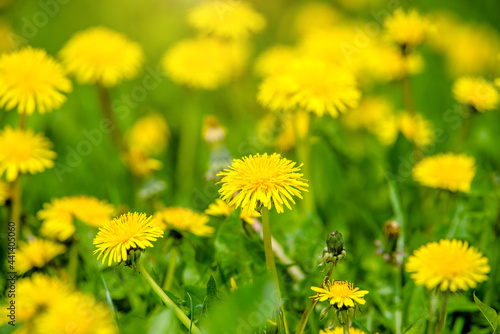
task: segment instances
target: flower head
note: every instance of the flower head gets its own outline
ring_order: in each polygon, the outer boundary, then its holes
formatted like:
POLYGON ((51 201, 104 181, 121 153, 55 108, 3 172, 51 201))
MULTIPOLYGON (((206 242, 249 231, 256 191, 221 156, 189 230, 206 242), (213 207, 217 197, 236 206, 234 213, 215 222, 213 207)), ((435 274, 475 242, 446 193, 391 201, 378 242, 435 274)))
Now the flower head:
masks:
POLYGON ((66 248, 64 245, 48 240, 36 238, 27 242, 19 242, 19 248, 16 255, 16 268, 19 274, 22 274, 35 267, 40 268, 57 256, 65 252, 66 248))
POLYGON ((42 334, 68 333, 89 334, 114 334, 118 332, 112 316, 107 306, 95 300, 93 296, 74 291, 72 294, 52 306, 35 320, 34 325, 37 329, 37 333, 42 334))
POLYGON ((65 241, 73 235, 75 231, 74 218, 78 219, 87 224, 93 227, 99 227, 105 224, 113 215, 116 209, 111 205, 94 197, 82 196, 73 196, 54 199, 49 203, 45 203, 42 210, 37 213, 37 218, 42 221, 41 231, 42 235, 61 241, 65 241))
POLYGON ((214 90, 228 83, 241 72, 247 61, 247 54, 245 45, 241 43, 224 41, 208 37, 198 37, 200 38, 188 39, 179 42, 166 52, 162 61, 162 66, 164 70, 174 82, 196 89, 214 90))
POLYGON ((0 106, 10 110, 16 107, 19 113, 29 115, 33 114, 35 110, 42 114, 58 108, 66 101, 66 97, 61 92, 67 93, 73 89, 70 80, 66 78, 62 66, 57 62, 43 50, 27 47, 18 51, 6 54, 0 55, 0 106))
POLYGON ((402 133, 409 141, 414 143, 417 147, 425 147, 429 145, 433 142, 434 138, 434 134, 433 130, 432 125, 429 121, 423 118, 421 114, 413 114, 409 112, 403 112, 399 117, 399 126, 402 133))
POLYGON ((209 217, 204 214, 199 214, 189 209, 181 207, 169 207, 155 213, 155 219, 162 229, 168 228, 181 230, 189 232, 199 236, 212 236, 214 232, 214 228, 208 225, 209 217))
POLYGON ((349 71, 321 60, 310 58, 304 58, 296 61, 284 71, 278 71, 266 77, 260 86, 257 98, 261 104, 273 110, 283 109, 287 110, 302 109, 312 112, 321 117, 325 114, 329 114, 333 117, 337 117, 339 113, 357 106, 361 97, 361 93, 357 86, 355 76, 349 71))
POLYGON ((453 191, 469 192, 476 170, 474 158, 463 154, 457 154, 450 153, 446 154, 440 154, 430 157, 426 157, 414 166, 412 173, 415 180, 421 184, 428 187, 448 190, 453 191))
POLYGON ((104 263, 109 254, 108 265, 110 266, 113 262, 120 263, 127 260, 129 253, 134 250, 143 250, 147 247, 153 247, 152 241, 156 241, 158 238, 163 237, 163 232, 160 228, 156 227, 153 219, 145 214, 137 213, 127 213, 113 219, 100 228, 93 242, 97 248, 93 254, 99 253, 97 260, 103 255, 102 263, 104 263))
MULTIPOLYGON (((205 211, 205 214, 213 216, 228 217, 237 207, 231 206, 224 201, 220 199, 216 199, 214 203, 211 203, 205 211)), ((261 215, 257 212, 255 210, 252 214, 248 215, 246 211, 242 210, 240 214, 240 219, 244 221, 249 224, 254 224, 253 218, 257 218, 261 215)))
POLYGON ((147 177, 151 175, 156 171, 161 170, 163 166, 162 162, 156 159, 150 157, 149 153, 144 150, 137 148, 133 147, 128 150, 124 155, 124 159, 127 163, 130 169, 133 174, 139 177, 147 177))
POLYGON ((423 17, 414 9, 409 10, 406 14, 401 8, 397 8, 394 12, 385 22, 385 27, 390 38, 404 48, 411 48, 419 45, 426 39, 429 29, 429 23, 426 18, 423 17))
POLYGON ((206 1, 199 4, 191 10, 188 16, 188 21, 190 25, 201 32, 222 38, 233 39, 242 39, 247 38, 250 34, 259 32, 265 27, 266 23, 264 17, 255 11, 249 3, 243 2, 239 2, 232 5, 219 5, 210 1, 206 1))
POLYGON ((12 129, 8 126, 0 131, 0 163, 0 177, 5 171, 8 182, 16 179, 20 173, 27 173, 36 174, 54 166, 54 160, 56 153, 50 150, 52 143, 41 134, 36 134, 31 130, 12 129))
MULTIPOLYGON (((319 334, 343 334, 343 327, 336 327, 332 329, 321 330, 320 329, 319 334)), ((349 333, 352 334, 361 334, 366 333, 358 329, 352 327, 350 328, 349 329, 349 333)))
POLYGON ((98 83, 108 87, 114 86, 124 80, 134 78, 138 73, 144 60, 143 52, 140 45, 129 40, 124 34, 102 27, 95 27, 77 33, 70 39, 60 52, 60 56, 67 70, 75 76, 78 82, 85 84, 93 84, 98 83))
POLYGON ((370 292, 363 290, 359 290, 359 288, 353 288, 353 284, 345 281, 328 281, 324 288, 314 287, 310 287, 313 291, 317 292, 312 298, 318 301, 322 301, 329 300, 330 304, 334 305, 338 309, 346 309, 350 307, 354 308, 356 304, 364 305, 366 302, 363 297, 370 292))
POLYGON ((481 112, 497 109, 500 101, 500 94, 493 84, 480 77, 476 78, 472 77, 461 77, 454 82, 453 89, 453 93, 456 100, 464 105, 472 107, 475 110, 481 112))
POLYGON ((291 210, 290 201, 294 204, 293 195, 302 198, 300 191, 307 191, 308 181, 302 178, 302 174, 299 173, 301 165, 296 167, 296 163, 285 158, 281 158, 280 154, 274 153, 268 157, 267 153, 262 155, 258 154, 253 156, 251 155, 242 159, 234 159, 232 165, 218 174, 223 176, 220 182, 223 185, 219 191, 222 199, 226 201, 229 205, 239 207, 247 211, 249 215, 255 210, 260 211, 260 206, 266 207, 270 210, 274 204, 278 213, 284 212, 283 203, 291 210))
POLYGON ((297 58, 297 51, 292 48, 288 46, 280 45, 276 45, 266 50, 260 55, 256 61, 254 69, 257 75, 264 77, 278 72, 282 72, 286 71, 287 67, 294 62, 297 58))
POLYGON ((148 153, 155 154, 159 154, 163 152, 167 145, 170 133, 169 129, 164 117, 158 113, 151 113, 137 120, 132 127, 127 136, 128 142, 128 146, 133 148, 142 150, 148 153))
POLYGON ((454 292, 460 289, 465 290, 476 287, 478 283, 485 281, 490 270, 487 258, 480 252, 473 247, 469 247, 468 243, 463 241, 457 240, 442 239, 438 242, 432 242, 425 245, 416 250, 409 258, 406 266, 406 270, 411 273, 411 277, 417 285, 424 285, 429 289, 437 288, 454 292))

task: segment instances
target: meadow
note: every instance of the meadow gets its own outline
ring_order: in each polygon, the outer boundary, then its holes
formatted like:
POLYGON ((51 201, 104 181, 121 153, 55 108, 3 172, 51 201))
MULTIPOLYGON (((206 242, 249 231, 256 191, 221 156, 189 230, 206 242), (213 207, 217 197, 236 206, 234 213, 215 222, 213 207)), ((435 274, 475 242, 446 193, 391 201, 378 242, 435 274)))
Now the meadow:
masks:
POLYGON ((291 333, 350 334, 369 333, 500 333, 500 242, 500 20, 500 2, 487 0, 475 3, 464 1, 302 0, 298 1, 186 0, 88 0, 0 0, 0 212, 1 228, 0 333, 32 334, 199 333, 291 333))

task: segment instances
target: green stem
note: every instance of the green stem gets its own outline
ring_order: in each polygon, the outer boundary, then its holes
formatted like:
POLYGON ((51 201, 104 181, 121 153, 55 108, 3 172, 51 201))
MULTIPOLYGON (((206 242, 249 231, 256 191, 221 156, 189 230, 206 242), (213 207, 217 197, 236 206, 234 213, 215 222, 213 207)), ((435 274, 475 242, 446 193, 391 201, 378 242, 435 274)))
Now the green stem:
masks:
POLYGON ((439 334, 443 333, 443 331, 446 321, 446 312, 448 295, 447 291, 445 291, 440 293, 441 298, 441 302, 437 326, 436 333, 439 334))
POLYGON ((343 324, 343 333, 345 334, 349 334, 349 327, 346 323, 344 326, 343 324))
MULTIPOLYGON (((312 299, 307 308, 305 309, 298 326, 296 332, 296 334, 302 334, 304 330, 308 320, 308 318, 310 314, 317 302, 317 300, 312 299)), ((322 282, 321 286, 322 286, 328 281, 329 281, 336 263, 334 262, 333 261, 325 277, 322 282)))
POLYGON ((21 115, 20 113, 18 128, 22 130, 24 130, 26 127, 26 113, 22 113, 21 115))
POLYGON ((397 266, 394 271, 395 273, 395 304, 396 308, 395 313, 395 324, 396 334, 401 334, 402 332, 402 301, 401 295, 402 291, 402 270, 400 266, 397 266))
POLYGON ((16 244, 18 239, 21 232, 21 224, 22 200, 21 174, 19 174, 17 178, 11 184, 12 188, 11 193, 11 208, 10 221, 15 223, 15 227, 16 234, 15 232, 16 244))
POLYGON ((120 153, 125 151, 125 146, 120 128, 112 109, 110 93, 108 89, 100 84, 97 84, 97 92, 102 113, 104 119, 108 119, 111 124, 110 126, 112 139, 115 146, 120 153))
POLYGON ((192 327, 191 332, 195 334, 201 334, 200 329, 195 325, 191 321, 184 313, 166 294, 163 290, 150 275, 139 260, 136 264, 136 268, 138 272, 142 275, 154 291, 167 306, 167 307, 172 309, 177 317, 188 330, 192 327))
POLYGON ((275 264, 274 253, 272 247, 271 233, 270 229, 269 218, 269 210, 263 206, 262 211, 263 239, 264 243, 266 263, 268 271, 271 275, 276 287, 280 305, 282 312, 283 321, 286 334, 289 333, 287 324, 286 319, 284 307, 282 301, 282 297, 281 295, 279 281, 275 264))
POLYGON ((173 281, 175 271, 177 255, 177 249, 174 245, 171 249, 169 262, 167 270, 167 272, 163 286, 163 290, 164 289, 169 291, 173 281))
MULTIPOLYGON (((409 76, 406 72, 401 80, 402 87, 403 99, 403 100, 405 108, 411 115, 415 115, 416 111, 415 103, 411 85, 411 81, 409 76)), ((407 63, 408 59, 406 55, 404 57, 404 62, 407 63)))
POLYGON ((438 290, 436 287, 432 294, 430 307, 429 314, 429 321, 427 330, 427 334, 432 334, 434 330, 436 321, 436 319, 435 315, 438 302, 438 290))
POLYGON ((78 269, 78 265, 79 263, 78 259, 79 247, 78 242, 75 238, 72 243, 70 247, 69 254, 68 270, 68 274, 70 277, 74 285, 76 285, 78 269))

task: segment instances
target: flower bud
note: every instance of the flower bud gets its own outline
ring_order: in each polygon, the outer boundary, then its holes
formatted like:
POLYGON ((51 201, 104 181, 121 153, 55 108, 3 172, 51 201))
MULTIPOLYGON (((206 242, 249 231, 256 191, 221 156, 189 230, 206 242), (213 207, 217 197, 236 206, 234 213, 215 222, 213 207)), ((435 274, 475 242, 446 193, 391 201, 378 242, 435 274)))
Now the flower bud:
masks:
POLYGON ((333 256, 337 256, 341 255, 343 250, 344 250, 344 242, 343 237, 341 233, 337 231, 335 231, 330 234, 329 235, 327 239, 327 248, 328 252, 332 253, 333 256))

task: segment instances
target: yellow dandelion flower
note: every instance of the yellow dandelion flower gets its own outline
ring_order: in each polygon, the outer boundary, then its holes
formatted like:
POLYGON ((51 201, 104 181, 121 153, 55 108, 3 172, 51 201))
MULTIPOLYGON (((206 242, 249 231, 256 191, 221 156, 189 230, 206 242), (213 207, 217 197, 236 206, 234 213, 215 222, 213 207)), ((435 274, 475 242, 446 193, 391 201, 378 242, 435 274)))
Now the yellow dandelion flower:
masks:
POLYGON ((188 23, 193 27, 201 32, 225 39, 246 39, 250 34, 259 32, 265 27, 266 23, 264 17, 255 11, 252 7, 250 3, 245 2, 241 2, 230 4, 223 4, 210 1, 206 1, 197 5, 188 15, 188 23))
POLYGON ((3 147, 0 151, 0 176, 6 171, 7 181, 13 181, 18 177, 19 173, 28 173, 35 174, 53 167, 56 153, 50 150, 52 143, 41 134, 36 134, 31 130, 12 129, 9 125, 0 132, 0 147, 3 147))
POLYGON ((25 321, 30 319, 52 306, 57 304, 71 293, 72 289, 70 284, 58 278, 38 273, 34 273, 31 277, 20 279, 17 283, 18 296, 16 302, 18 321, 25 321))
POLYGON ((466 241, 443 239, 438 242, 432 242, 425 245, 416 250, 408 259, 406 270, 411 273, 411 277, 417 285, 424 285, 429 289, 437 288, 443 291, 448 290, 454 292, 458 290, 467 290, 488 279, 487 275, 490 271, 487 258, 482 255, 483 254, 473 247, 470 247, 466 241))
POLYGON ((463 154, 457 154, 450 153, 446 154, 440 154, 430 157, 426 157, 414 166, 412 174, 414 179, 422 185, 433 188, 443 189, 453 191, 469 192, 476 170, 474 158, 463 154))
MULTIPOLYGON (((220 199, 216 199, 214 203, 211 203, 205 211, 205 214, 213 216, 224 217, 228 217, 236 208, 235 206, 231 206, 224 201, 220 199)), ((249 224, 254 224, 253 218, 261 217, 259 213, 255 211, 249 215, 245 210, 242 210, 240 214, 240 219, 244 221, 249 224)))
POLYGON ((292 47, 281 45, 277 45, 270 48, 265 51, 257 58, 254 69, 256 74, 263 77, 279 72, 284 72, 287 68, 291 64, 297 59, 297 52, 292 47))
POLYGON ((343 18, 341 14, 333 7, 327 3, 319 2, 313 2, 311 3, 307 3, 300 8, 294 21, 294 26, 298 35, 301 36, 321 30, 324 30, 334 28, 343 18))
POLYGON ((233 42, 224 41, 213 38, 203 37, 188 39, 179 42, 166 52, 162 61, 162 66, 164 70, 174 82, 196 89, 214 90, 230 82, 234 77, 238 76, 246 64, 247 60, 247 52, 245 44, 233 42))
POLYGON ((114 206, 93 197, 83 196, 73 196, 54 199, 49 203, 45 203, 42 210, 37 213, 37 218, 42 221, 41 232, 45 237, 56 239, 60 241, 64 241, 71 237, 75 231, 74 218, 78 219, 92 227, 99 227, 103 225, 114 215, 115 211, 114 206))
POLYGON ((16 255, 16 267, 18 274, 22 274, 33 268, 41 268, 57 256, 65 252, 67 248, 63 245, 49 240, 35 238, 27 242, 19 242, 19 248, 16 255))
POLYGON ((74 292, 56 304, 47 309, 45 313, 41 315, 35 320, 34 325, 37 334, 60 334, 67 333, 90 334, 114 334, 118 332, 108 307, 97 301, 92 296, 78 292, 74 292))
POLYGON ((497 109, 500 101, 500 94, 493 84, 480 77, 476 78, 472 77, 461 77, 456 80, 453 86, 453 92, 455 99, 459 102, 472 108, 477 111, 482 112, 497 109))
POLYGON ((137 120, 132 127, 127 136, 128 142, 128 146, 145 151, 145 152, 153 154, 159 154, 163 152, 167 146, 170 134, 167 122, 166 122, 164 117, 158 113, 152 113, 137 120))
POLYGON ((200 214, 186 208, 180 207, 167 207, 155 213, 155 220, 162 229, 176 229, 186 231, 196 235, 209 237, 213 235, 215 229, 208 225, 209 217, 204 214, 200 214))
POLYGON ((314 296, 310 297, 318 301, 322 301, 329 300, 330 304, 334 305, 338 309, 346 309, 350 307, 354 308, 356 304, 364 305, 366 302, 363 297, 370 292, 369 291, 363 290, 359 290, 359 288, 353 288, 353 284, 345 281, 328 281, 324 288, 316 287, 311 287, 311 289, 317 293, 314 296))
POLYGON ((303 174, 299 173, 301 165, 296 167, 296 163, 285 158, 281 158, 280 154, 274 153, 268 157, 267 153, 262 155, 258 154, 240 159, 234 159, 229 169, 225 169, 220 173, 222 186, 219 192, 222 199, 232 206, 240 207, 250 215, 255 210, 260 212, 260 205, 270 210, 274 204, 278 213, 284 212, 283 205, 284 203, 288 209, 292 210, 289 201, 295 204, 292 196, 296 196, 302 199, 301 191, 307 191, 308 181, 302 178, 303 174))
POLYGON ((423 17, 414 9, 409 10, 406 14, 400 7, 394 11, 393 15, 386 19, 385 23, 385 27, 389 37, 391 39, 404 48, 412 48, 421 44, 427 37, 429 29, 429 23, 427 19, 423 17))
POLYGON ((139 44, 129 40, 124 34, 114 31, 104 27, 95 27, 76 33, 66 44, 60 52, 61 59, 68 71, 76 77, 77 81, 83 84, 93 84, 98 83, 108 87, 114 86, 122 81, 134 78, 138 73, 144 61, 144 57, 142 49, 139 44))
MULTIPOLYGON (((321 330, 320 329, 319 334, 342 334, 344 333, 342 327, 334 327, 336 328, 330 329, 321 330)), ((363 334, 366 333, 358 329, 354 328, 350 327, 352 328, 349 328, 349 333, 352 334, 363 334)))
POLYGON ((434 134, 432 125, 429 121, 425 119, 419 114, 412 114, 408 112, 405 112, 398 116, 399 126, 402 133, 409 141, 414 143, 419 147, 425 147, 429 145, 433 142, 434 138, 434 134))
POLYGON ((283 109, 288 110, 301 109, 314 113, 320 117, 327 113, 336 118, 340 112, 344 112, 348 109, 353 108, 357 106, 361 97, 361 93, 357 86, 355 76, 349 71, 342 68, 333 66, 325 62, 315 59, 308 58, 295 62, 293 66, 285 72, 272 74, 265 78, 259 88, 258 99, 261 104, 268 107, 273 110, 279 110, 283 109))
POLYGON ((163 166, 162 162, 156 159, 151 158, 147 152, 143 150, 135 148, 131 148, 125 153, 124 158, 133 174, 139 177, 148 177, 152 175, 156 171, 161 170, 163 166))
POLYGON ((19 113, 30 115, 36 110, 41 114, 49 112, 62 106, 66 99, 62 92, 68 93, 73 89, 70 80, 65 77, 62 66, 57 62, 43 50, 26 47, 19 51, 1 55, 0 58, 0 107, 10 110, 16 107, 19 113))
POLYGON ((156 241, 158 238, 163 237, 163 232, 160 228, 156 227, 153 219, 145 214, 135 213, 124 214, 106 223, 104 226, 99 228, 99 231, 93 241, 97 248, 93 254, 99 253, 97 260, 103 255, 102 263, 104 263, 109 254, 108 264, 109 266, 114 262, 119 263, 123 261, 127 261, 128 253, 133 250, 143 250, 147 247, 153 247, 152 241, 156 241))
POLYGON ((2 180, 0 178, 0 206, 5 204, 6 200, 9 199, 10 195, 10 188, 8 184, 2 180))

